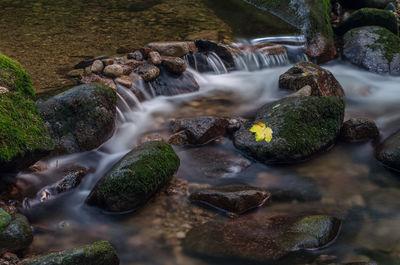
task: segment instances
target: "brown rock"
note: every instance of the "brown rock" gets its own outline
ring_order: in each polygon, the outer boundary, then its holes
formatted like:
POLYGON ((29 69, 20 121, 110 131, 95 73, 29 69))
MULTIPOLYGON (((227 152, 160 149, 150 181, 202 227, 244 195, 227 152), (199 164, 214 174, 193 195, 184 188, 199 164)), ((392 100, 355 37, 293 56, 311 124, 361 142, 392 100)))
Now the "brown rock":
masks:
POLYGON ((168 143, 177 146, 183 146, 189 144, 187 135, 186 135, 185 131, 181 131, 174 134, 169 138, 168 143))
POLYGON ((286 53, 286 48, 283 46, 279 44, 271 43, 265 43, 261 44, 255 45, 251 48, 253 48, 253 51, 255 51, 269 55, 273 55, 284 54, 286 53))
POLYGON ((138 61, 142 61, 143 60, 143 56, 141 52, 140 51, 136 51, 132 53, 128 53, 127 56, 128 59, 133 59, 138 61))
POLYGON ((330 61, 337 57, 337 53, 336 48, 333 42, 327 38, 321 35, 317 35, 319 36, 314 37, 312 41, 308 43, 307 50, 306 52, 308 56, 311 60, 316 60, 318 64, 330 61))
POLYGON ((160 55, 165 56, 181 57, 189 53, 190 49, 188 42, 174 42, 170 41, 172 42, 157 42, 149 43, 147 46, 151 49, 160 53, 160 55))
POLYGON ((142 60, 145 59, 147 59, 150 52, 153 51, 151 48, 147 47, 142 47, 140 50, 141 55, 142 53, 142 60))
POLYGON ((134 70, 136 69, 140 66, 145 64, 145 62, 132 59, 127 60, 123 61, 123 64, 131 67, 133 71, 134 70))
POLYGON ((101 73, 103 71, 104 67, 104 65, 102 61, 100 60, 95 60, 92 65, 90 69, 91 72, 96 73, 101 73))
POLYGON ((307 85, 296 92, 289 95, 287 96, 290 97, 296 97, 307 96, 311 96, 312 94, 312 90, 311 86, 307 85))
POLYGON ((130 88, 132 85, 132 79, 128 76, 125 75, 121 76, 115 79, 115 82, 119 84, 128 88, 130 88))
POLYGON ((160 73, 160 69, 159 68, 155 66, 150 64, 146 64, 146 65, 139 66, 137 69, 138 74, 142 77, 144 81, 151 81, 158 77, 160 73))
POLYGON ((113 64, 113 65, 106 66, 104 69, 104 73, 106 76, 113 77, 113 78, 118 77, 122 75, 123 75, 124 71, 122 66, 117 64, 113 64))
POLYGON ((150 62, 151 63, 155 65, 160 65, 162 63, 162 59, 159 53, 155 51, 153 51, 149 53, 149 57, 148 58, 150 62))
POLYGON ((180 74, 184 72, 186 70, 187 66, 186 62, 182 59, 178 57, 172 57, 164 56, 162 59, 162 65, 169 71, 176 74, 180 74))
POLYGON ((86 75, 82 77, 81 82, 84 83, 98 83, 106 85, 116 90, 117 88, 114 82, 111 78, 103 78, 96 74, 89 74, 91 75, 86 75))
POLYGON ((312 87, 312 96, 332 96, 337 97, 343 99, 344 95, 343 89, 339 82, 336 79, 331 72, 313 63, 309 62, 299 62, 285 73, 279 77, 279 87, 282 89, 289 89, 297 91, 304 87, 308 85, 312 87))
POLYGON ((75 78, 77 77, 81 77, 84 73, 84 69, 75 69, 73 70, 72 70, 67 73, 67 77, 75 78))
POLYGON ((110 58, 106 58, 108 59, 103 59, 102 61, 104 65, 104 66, 108 66, 114 64, 114 59, 110 58))
POLYGON ((379 131, 374 121, 368 119, 358 118, 352 118, 343 123, 340 135, 341 139, 348 142, 355 142, 366 141, 377 138, 379 135, 379 131))

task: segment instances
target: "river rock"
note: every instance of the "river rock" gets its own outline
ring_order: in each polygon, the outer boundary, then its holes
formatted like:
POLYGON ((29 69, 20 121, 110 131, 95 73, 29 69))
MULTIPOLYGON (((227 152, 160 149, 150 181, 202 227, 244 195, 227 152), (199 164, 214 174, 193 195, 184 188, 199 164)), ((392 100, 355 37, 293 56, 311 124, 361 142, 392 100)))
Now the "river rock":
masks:
POLYGON ((140 51, 136 51, 132 53, 128 53, 127 56, 128 59, 133 59, 138 61, 142 61, 143 60, 143 56, 141 52, 140 51))
POLYGON ((376 158, 385 165, 391 168, 398 170, 400 170, 400 131, 398 131, 386 139, 377 147, 376 152, 376 158))
POLYGON ((258 214, 248 215, 226 222, 219 222, 215 221, 209 222, 194 228, 188 232, 186 237, 183 242, 183 247, 185 252, 206 257, 237 260, 244 262, 255 262, 264 263, 281 261, 290 254, 299 250, 316 249, 321 248, 332 242, 337 236, 341 224, 340 220, 330 216, 324 215, 292 215, 272 213, 262 213, 258 214))
POLYGON ((350 1, 346 0, 341 0, 340 2, 344 7, 358 9, 358 8, 369 7, 376 8, 380 8, 382 9, 386 7, 386 5, 393 1, 394 0, 354 0, 350 1))
POLYGON ((108 241, 99 241, 93 244, 75 248, 71 249, 38 256, 34 258, 28 259, 23 260, 19 265, 69 265, 73 264, 80 265, 119 265, 119 259, 114 249, 108 241))
POLYGON ((297 91, 308 85, 311 86, 312 90, 311 95, 314 96, 334 96, 343 99, 344 95, 343 89, 339 82, 336 79, 331 72, 311 62, 299 62, 293 67, 279 77, 279 87, 282 89, 289 89, 297 91))
POLYGON ((352 14, 349 18, 345 19, 342 23, 341 22, 335 32, 342 35, 351 29, 366 26, 380 26, 385 28, 389 30, 397 36, 399 32, 398 28, 398 24, 396 16, 393 12, 390 11, 371 8, 364 8, 358 10, 352 14))
POLYGON ((218 55, 219 59, 220 57, 225 66, 229 69, 234 69, 235 67, 235 62, 232 54, 228 48, 224 46, 208 40, 196 40, 195 42, 198 52, 206 53, 213 52, 218 55))
POLYGON ((29 76, 18 62, 0 53, 0 86, 5 88, 10 92, 4 93, 0 93, 0 119, 1 123, 0 136, 0 177, 9 173, 12 174, 26 168, 51 152, 54 146, 47 129, 37 109, 33 100, 35 95, 31 80, 29 76))
POLYGON ((121 76, 115 79, 115 82, 125 87, 130 88, 132 87, 133 82, 131 78, 131 77, 124 75, 122 76, 121 76))
POLYGON ((0 255, 6 252, 13 252, 23 250, 27 248, 31 244, 33 240, 33 235, 31 227, 26 217, 20 214, 16 214, 12 216, 9 215, 5 216, 4 211, 0 210, 0 218, 6 219, 6 221, 0 229, 0 255))
POLYGON ((330 147, 334 142, 340 131, 342 125, 344 113, 344 103, 341 99, 334 97, 288 97, 265 105, 258 110, 255 119, 244 123, 241 127, 234 135, 234 145, 240 150, 266 164, 284 164, 298 162, 309 158, 316 153, 323 151, 330 147), (272 139, 269 143, 263 140, 257 142, 253 133, 248 130, 257 122, 262 122, 271 128, 273 132, 272 139))
POLYGON ((269 192, 263 189, 244 185, 230 185, 228 186, 218 187, 198 190, 192 193, 189 197, 191 201, 196 202, 202 203, 224 211, 228 212, 228 214, 242 214, 252 209, 263 206, 270 197, 271 196, 269 192))
POLYGON ((172 73, 164 68, 163 66, 160 66, 160 73, 158 77, 152 82, 152 86, 156 95, 161 95, 168 96, 177 95, 181 94, 194 92, 199 90, 199 86, 193 75, 190 72, 186 71, 179 75, 172 73))
POLYGON ((117 88, 113 80, 114 79, 103 77, 102 77, 99 75, 92 73, 90 74, 86 74, 82 76, 81 83, 85 84, 96 83, 102 84, 107 86, 110 87, 116 91, 117 89, 117 88))
POLYGON ((300 89, 296 92, 289 95, 286 97, 300 97, 311 96, 312 94, 312 87, 308 85, 300 89))
POLYGON ((113 65, 106 66, 104 69, 104 74, 107 76, 114 78, 118 77, 124 74, 124 71, 122 66, 117 64, 111 64, 113 65))
POLYGON ((162 187, 169 182, 175 172, 178 170, 180 162, 179 158, 175 153, 171 146, 163 142, 155 141, 147 142, 135 148, 124 157, 106 173, 95 186, 86 200, 87 204, 99 207, 107 211, 114 212, 121 212, 133 210, 144 204, 162 187))
POLYGON ((39 101, 37 105, 44 120, 56 145, 56 151, 60 153, 72 153, 91 150, 97 147, 111 137, 114 130, 116 115, 116 107, 117 101, 116 92, 111 88, 104 85, 93 83, 78 86, 44 101, 39 101))
POLYGON ((393 75, 400 75, 400 38, 385 28, 377 26, 368 26, 364 27, 356 28, 347 32, 343 37, 344 41, 343 53, 344 57, 352 63, 373 72, 383 74, 389 73, 393 75))
POLYGON ((106 55, 101 55, 103 56, 99 56, 94 58, 87 59, 80 62, 73 67, 76 69, 83 69, 89 66, 91 66, 94 61, 99 60, 107 59, 109 57, 106 55))
POLYGON ((188 42, 181 42, 172 41, 168 42, 154 42, 147 44, 148 47, 153 50, 158 52, 160 55, 165 56, 181 57, 185 55, 190 52, 190 47, 188 42))
POLYGON ((114 59, 112 58, 109 58, 101 60, 104 66, 108 66, 114 64, 114 59))
POLYGON ((367 141, 372 139, 376 139, 379 135, 379 131, 374 121, 368 119, 358 118, 352 118, 343 123, 340 135, 341 139, 348 142, 356 142, 367 141))
POLYGON ((146 65, 139 66, 137 69, 138 74, 142 77, 144 81, 151 81, 158 77, 160 73, 160 69, 158 67, 151 64, 144 64, 146 65))
POLYGON ((149 53, 149 57, 148 58, 150 62, 151 63, 155 65, 158 65, 162 63, 162 59, 159 53, 155 51, 153 51, 149 53))
POLYGON ((227 119, 215 117, 200 117, 196 118, 190 118, 170 120, 172 121, 170 123, 173 133, 177 133, 182 131, 185 132, 189 144, 204 144, 215 139, 217 137, 226 135, 229 122, 227 119))
POLYGON ((170 57, 164 56, 162 59, 162 64, 166 69, 172 73, 178 74, 179 75, 183 73, 186 70, 187 66, 186 62, 182 59, 178 57, 170 57))
POLYGON ((103 71, 104 67, 104 65, 102 61, 100 60, 95 60, 92 65, 90 69, 91 71, 92 72, 97 73, 101 73, 103 71))

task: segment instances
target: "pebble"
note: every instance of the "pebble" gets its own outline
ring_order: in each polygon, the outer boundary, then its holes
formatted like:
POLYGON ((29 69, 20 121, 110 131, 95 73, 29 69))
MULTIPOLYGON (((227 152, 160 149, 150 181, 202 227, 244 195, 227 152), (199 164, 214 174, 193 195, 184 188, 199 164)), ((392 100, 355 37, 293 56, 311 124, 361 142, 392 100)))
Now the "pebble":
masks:
POLYGON ((104 74, 110 77, 118 77, 122 75, 124 71, 122 66, 117 64, 112 64, 114 65, 110 65, 104 68, 104 74))
POLYGON ((97 73, 101 73, 103 71, 104 67, 104 65, 102 61, 100 60, 95 60, 92 65, 90 69, 91 72, 97 73))

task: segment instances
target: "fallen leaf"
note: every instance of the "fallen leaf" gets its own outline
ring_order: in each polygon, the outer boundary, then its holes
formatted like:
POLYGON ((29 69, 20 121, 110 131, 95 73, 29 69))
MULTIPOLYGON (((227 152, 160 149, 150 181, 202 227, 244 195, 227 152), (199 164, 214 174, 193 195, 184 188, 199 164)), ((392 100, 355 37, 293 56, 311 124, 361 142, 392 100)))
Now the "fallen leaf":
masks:
POLYGON ((304 72, 303 74, 302 72, 302 76, 305 77, 309 75, 309 73, 308 72, 304 72))
POLYGON ((255 133, 255 139, 257 142, 260 141, 264 140, 268 143, 271 141, 273 132, 272 129, 265 124, 261 122, 257 122, 256 124, 252 126, 249 131, 255 133))
POLYGON ((274 106, 273 106, 272 110, 273 109, 279 108, 281 104, 278 104, 274 106))

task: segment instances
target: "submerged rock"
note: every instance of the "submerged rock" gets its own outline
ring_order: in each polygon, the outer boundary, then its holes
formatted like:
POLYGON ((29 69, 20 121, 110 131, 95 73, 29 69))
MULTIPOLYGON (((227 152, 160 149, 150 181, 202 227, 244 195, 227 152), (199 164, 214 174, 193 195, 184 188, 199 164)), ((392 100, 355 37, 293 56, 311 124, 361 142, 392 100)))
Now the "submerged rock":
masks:
POLYGON ((199 85, 192 74, 186 71, 179 75, 172 73, 166 69, 162 66, 159 66, 161 70, 159 76, 155 80, 151 82, 151 84, 154 90, 155 95, 161 95, 168 96, 177 95, 181 94, 194 92, 199 90, 199 85))
POLYGON ((386 139, 377 147, 376 154, 376 158, 385 165, 391 168, 398 170, 400 170, 400 131, 398 131, 386 139))
POLYGON ((117 102, 116 93, 112 88, 100 84, 92 83, 78 86, 44 101, 37 102, 37 105, 44 120, 56 145, 56 151, 60 153, 72 153, 90 150, 97 147, 111 137, 114 130, 116 115, 116 106, 117 102))
POLYGON ((344 42, 343 53, 344 57, 352 63, 372 72, 383 74, 389 73, 393 75, 400 75, 400 38, 388 30, 378 26, 368 26, 364 27, 356 28, 347 32, 344 36, 344 42))
POLYGON ((343 123, 340 135, 341 139, 348 142, 356 142, 367 141, 372 139, 376 139, 379 135, 379 131, 374 121, 367 119, 360 118, 356 119, 357 118, 352 118, 343 123))
POLYGON ((247 154, 267 164, 283 164, 297 162, 308 159, 313 155, 317 153, 325 150, 333 144, 340 131, 342 125, 344 113, 344 103, 341 99, 334 97, 289 97, 265 105, 258 110, 255 119, 244 123, 241 127, 234 135, 234 145, 247 154), (249 130, 252 126, 261 121, 273 130, 272 139, 269 143, 264 140, 260 141, 256 141, 254 135, 249 130))
POLYGON ((62 251, 56 252, 33 258, 23 260, 19 265, 69 265, 73 264, 80 265, 119 265, 119 259, 114 249, 108 241, 99 241, 93 244, 84 246, 62 251))
POLYGON ((230 186, 217 187, 213 188, 203 189, 193 192, 190 196, 190 200, 194 202, 204 203, 205 204, 224 211, 228 212, 228 214, 242 214, 252 209, 263 206, 270 197, 270 193, 262 188, 258 188, 244 185, 228 185, 230 186))
POLYGON ((121 212, 133 210, 144 204, 162 187, 171 179, 174 173, 178 170, 180 162, 179 158, 175 153, 171 146, 163 142, 154 141, 147 142, 135 148, 124 157, 106 173, 95 186, 87 198, 86 203, 90 205, 97 206, 107 211, 114 212, 121 212))
POLYGON ((224 222, 209 222, 194 228, 188 233, 183 243, 184 250, 188 253, 208 257, 224 259, 233 259, 243 261, 264 263, 278 261, 292 253, 300 250, 315 249, 321 248, 332 242, 337 236, 341 224, 340 220, 330 216, 324 215, 306 215, 266 214, 261 214, 247 215, 232 221, 224 222))
POLYGON ((338 34, 342 35, 351 29, 366 26, 380 26, 385 28, 389 30, 393 33, 397 35, 399 33, 397 20, 396 16, 393 12, 385 10, 376 9, 370 8, 363 8, 355 12, 348 18, 341 23, 339 25, 336 31, 338 34))
POLYGON ((235 67, 235 62, 232 54, 228 48, 224 46, 208 40, 197 40, 196 39, 195 44, 198 50, 198 52, 208 53, 209 52, 213 52, 218 55, 218 56, 222 61, 227 68, 228 69, 234 69, 235 67))
POLYGON ((217 137, 226 135, 229 124, 229 122, 227 119, 215 117, 200 117, 196 118, 191 118, 179 119, 171 120, 170 124, 172 129, 173 133, 177 133, 182 131, 186 134, 187 142, 190 144, 203 144, 215 139, 217 137))
POLYGON ((0 218, 7 218, 7 220, 4 224, 9 223, 3 226, 0 230, 0 255, 6 252, 13 252, 23 250, 27 248, 31 244, 33 240, 33 235, 31 227, 26 217, 20 214, 16 214, 12 216, 1 213, 2 210, 0 210, 0 218))
POLYGON ((14 173, 26 168, 51 152, 54 146, 47 129, 34 103, 34 89, 29 75, 25 72, 20 64, 11 58, 5 56, 0 53, 0 86, 9 92, 4 93, 0 93, 0 119, 1 123, 0 136, 0 177, 9 173, 14 173))
POLYGON ((343 99, 344 95, 343 89, 339 82, 336 79, 331 72, 311 62, 300 62, 279 77, 279 87, 282 89, 289 89, 297 91, 307 86, 311 86, 311 96, 334 96, 343 99))
POLYGON ((182 59, 178 57, 163 57, 162 59, 162 63, 165 68, 172 73, 180 75, 181 74, 186 70, 187 66, 186 62, 182 59))

